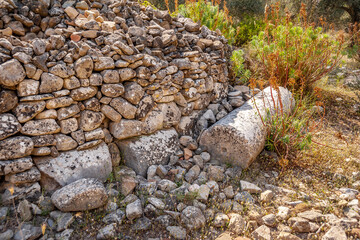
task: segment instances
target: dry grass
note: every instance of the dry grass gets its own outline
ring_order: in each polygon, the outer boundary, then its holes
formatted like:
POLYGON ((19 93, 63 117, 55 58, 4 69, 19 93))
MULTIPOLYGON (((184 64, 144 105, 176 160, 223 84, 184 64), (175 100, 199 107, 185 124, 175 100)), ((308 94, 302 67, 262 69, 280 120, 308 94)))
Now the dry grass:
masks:
MULTIPOLYGON (((246 171, 249 177, 255 181, 259 181, 263 172, 270 172, 274 171, 280 173, 278 177, 273 178, 266 180, 271 184, 293 190, 298 193, 304 193, 309 197, 304 201, 317 202, 324 199, 327 202, 326 207, 322 208, 324 213, 333 213, 341 217, 342 213, 337 206, 337 201, 332 200, 337 188, 342 187, 352 187, 353 180, 352 173, 360 170, 360 106, 360 92, 353 91, 345 88, 340 84, 337 86, 326 84, 326 79, 318 85, 323 91, 325 110, 325 115, 320 129, 313 137, 314 143, 311 144, 310 148, 297 154, 297 155, 284 170, 278 163, 276 158, 263 156, 246 171)), ((299 198, 299 196, 288 196, 288 200, 304 200, 299 198)))
POLYGON ((323 90, 324 101, 326 112, 323 125, 319 132, 313 138, 314 142, 309 150, 300 155, 297 159, 296 164, 305 168, 317 170, 318 172, 331 171, 333 174, 337 172, 349 176, 354 171, 359 170, 360 162, 360 113, 358 105, 359 101, 359 92, 349 90, 340 86, 327 85, 322 82, 319 87, 323 90))

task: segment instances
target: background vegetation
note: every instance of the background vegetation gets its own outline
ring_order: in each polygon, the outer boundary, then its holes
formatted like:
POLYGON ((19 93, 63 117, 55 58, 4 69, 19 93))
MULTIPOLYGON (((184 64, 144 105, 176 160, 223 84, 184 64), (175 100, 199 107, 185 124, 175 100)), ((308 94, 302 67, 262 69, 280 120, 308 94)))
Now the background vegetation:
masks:
POLYGON ((232 69, 232 74, 235 78, 235 84, 246 84, 252 88, 263 88, 269 86, 276 92, 281 87, 287 88, 293 92, 295 101, 293 111, 289 114, 283 114, 281 107, 276 114, 267 116, 263 121, 268 130, 266 146, 268 150, 275 151, 280 157, 280 165, 285 166, 303 150, 308 149, 313 142, 313 137, 321 129, 325 114, 325 107, 323 94, 323 80, 328 74, 341 65, 344 55, 356 62, 360 62, 360 0, 214 0, 210 1, 204 0, 150 0, 159 9, 168 10, 173 16, 180 14, 206 26, 211 30, 219 30, 235 48, 231 57, 232 69))

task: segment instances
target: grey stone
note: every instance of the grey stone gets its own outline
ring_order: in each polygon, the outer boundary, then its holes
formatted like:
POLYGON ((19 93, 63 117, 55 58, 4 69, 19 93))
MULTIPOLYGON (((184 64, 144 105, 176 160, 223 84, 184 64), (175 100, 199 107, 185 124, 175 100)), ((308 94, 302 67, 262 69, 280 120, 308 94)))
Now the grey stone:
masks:
POLYGON ((186 239, 186 229, 182 228, 184 227, 178 226, 170 226, 166 227, 166 229, 173 238, 182 240, 186 239))
POLYGON ((45 101, 38 101, 34 102, 23 102, 19 103, 17 107, 14 109, 14 113, 20 123, 24 123, 34 118, 34 117, 45 109, 45 101))
POLYGON ((17 207, 17 211, 19 214, 22 221, 29 221, 31 220, 33 216, 31 211, 31 207, 30 203, 26 200, 22 200, 17 207))
POLYGON ((38 94, 39 90, 39 85, 40 85, 39 81, 33 80, 24 80, 17 85, 17 90, 18 96, 24 97, 25 96, 29 96, 38 94))
POLYGON ((167 164, 171 155, 179 149, 178 140, 178 135, 174 129, 167 130, 163 130, 159 131, 154 134, 147 136, 142 136, 137 139, 121 140, 116 141, 116 143, 123 154, 123 158, 126 165, 134 169, 137 174, 144 176, 146 175, 147 169, 150 165, 159 164, 167 164))
POLYGON ((42 39, 37 38, 32 41, 32 42, 34 53, 37 55, 41 55, 45 53, 46 47, 46 42, 42 39))
POLYGON ((223 181, 224 177, 225 177, 224 173, 224 169, 222 167, 218 166, 209 166, 207 171, 209 180, 219 181, 223 181))
POLYGON ((307 211, 299 213, 297 216, 303 218, 307 219, 314 222, 319 222, 323 220, 324 220, 324 215, 316 211, 312 210, 308 211, 307 211))
POLYGON ((290 216, 290 208, 283 206, 279 206, 278 209, 278 214, 277 212, 276 217, 282 220, 287 220, 290 216))
POLYGON ((70 240, 73 232, 75 230, 71 229, 67 229, 65 230, 60 233, 55 234, 55 238, 58 240, 70 240))
POLYGON ((119 69, 118 71, 120 78, 121 82, 129 80, 136 77, 136 73, 133 69, 129 68, 121 68, 123 69, 119 69))
POLYGON ((252 232, 251 236, 256 240, 270 240, 272 239, 271 234, 271 230, 267 226, 263 225, 259 227, 254 231, 252 232))
POLYGON ((59 190, 55 191, 51 197, 53 203, 56 207, 62 211, 82 211, 94 209, 103 206, 106 202, 108 198, 105 187, 103 185, 98 179, 90 178, 83 178, 67 185, 59 190))
POLYGON ((62 152, 57 158, 49 157, 40 157, 34 158, 34 161, 38 169, 39 169, 43 176, 40 182, 46 190, 51 191, 59 187, 61 187, 83 178, 97 178, 102 181, 105 181, 111 172, 112 168, 110 152, 106 144, 103 143, 94 148, 82 151, 74 151, 62 152))
POLYGON ((19 61, 15 59, 12 59, 0 65, 0 84, 1 84, 8 87, 13 87, 20 83, 22 81, 23 81, 26 75, 23 67, 19 61))
POLYGON ((322 238, 322 240, 346 240, 347 238, 345 231, 340 227, 337 226, 333 226, 328 230, 322 238))
POLYGON ((192 206, 188 206, 182 211, 181 216, 181 222, 185 225, 187 229, 191 230, 195 230, 201 228, 205 226, 206 220, 200 209, 196 207, 192 206))
POLYGON ((43 73, 41 76, 41 83, 39 89, 40 93, 49 93, 61 90, 64 82, 63 79, 50 73, 43 73))
POLYGON ((269 215, 264 215, 266 216, 262 217, 262 219, 265 225, 269 226, 270 227, 276 227, 277 223, 275 214, 267 214, 269 215))
POLYGON ((58 133, 61 131, 61 128, 54 119, 43 119, 39 120, 31 120, 25 123, 22 128, 20 132, 25 135, 35 136, 51 134, 58 133))
POLYGON ((101 57, 100 56, 99 61, 95 62, 94 66, 94 70, 96 71, 100 71, 108 69, 113 69, 115 66, 114 60, 110 57, 101 57))
POLYGON ((76 61, 74 65, 74 69, 78 78, 90 78, 91 75, 94 67, 94 64, 92 58, 89 56, 85 56, 81 58, 80 58, 76 61))
POLYGON ((127 82, 124 84, 125 90, 125 92, 123 96, 126 99, 131 103, 136 105, 137 104, 138 104, 144 95, 144 91, 142 87, 138 84, 134 82, 127 82))
POLYGON ((13 190, 12 194, 8 189, 1 195, 2 203, 6 205, 7 204, 11 204, 13 200, 14 201, 19 200, 17 199, 29 198, 33 197, 40 193, 40 187, 39 183, 35 182, 37 183, 30 183, 22 184, 18 186, 17 185, 13 185, 14 192, 13 190))
POLYGON ((101 91, 105 96, 110 97, 118 97, 122 95, 125 91, 124 86, 122 84, 118 83, 119 84, 103 84, 101 88, 101 91))
POLYGON ((13 160, 4 161, 0 161, 0 175, 5 175, 12 174, 16 173, 23 172, 29 169, 34 165, 31 157, 23 157, 25 158, 21 158, 13 160))
POLYGON ((306 219, 298 217, 293 217, 289 219, 288 222, 290 226, 293 230, 295 232, 306 233, 311 231, 311 229, 310 222, 306 219))
POLYGON ((65 63, 59 63, 49 69, 49 72, 59 77, 64 78, 68 78, 73 75, 74 75, 74 70, 66 65, 65 63))
POLYGON ((120 209, 116 210, 116 211, 109 214, 104 217, 102 221, 106 224, 116 223, 117 224, 121 224, 125 217, 125 213, 120 209))
POLYGON ((88 87, 82 87, 75 89, 72 90, 70 94, 70 96, 73 100, 78 101, 83 101, 91 98, 95 96, 97 92, 97 88, 92 86, 88 87))
POLYGON ((8 240, 12 239, 12 238, 14 235, 13 231, 10 229, 9 229, 4 232, 0 234, 0 239, 4 240, 8 240))
POLYGON ((165 205, 163 201, 159 199, 154 197, 149 197, 151 198, 148 198, 149 203, 156 207, 157 208, 161 210, 164 210, 165 209, 165 205))
POLYGON ((41 177, 39 170, 35 167, 32 167, 32 168, 23 172, 7 175, 5 176, 5 180, 11 183, 17 184, 30 183, 39 181, 41 177))
POLYGON ((245 229, 246 225, 246 222, 243 217, 239 214, 232 213, 230 214, 229 215, 230 218, 228 226, 228 230, 238 235, 241 235, 245 229))
POLYGON ((103 121, 105 117, 103 113, 99 112, 89 111, 90 110, 86 110, 81 112, 80 119, 79 127, 84 131, 91 131, 99 127, 103 121))
POLYGON ((267 190, 263 192, 260 195, 260 201, 265 202, 263 203, 267 203, 271 201, 271 200, 274 196, 274 192, 271 190, 267 190))
POLYGON ((224 227, 228 224, 230 219, 229 218, 226 214, 222 213, 217 213, 215 216, 213 223, 214 226, 217 227, 224 227))
POLYGON ((255 201, 251 195, 250 193, 246 192, 239 192, 241 193, 237 193, 234 197, 234 200, 239 202, 242 203, 246 203, 251 204, 255 202, 255 201))
MULTIPOLYGON (((274 114, 274 104, 271 99, 271 92, 270 88, 266 88, 263 92, 259 93, 254 99, 256 101, 250 100, 240 107, 236 109, 224 118, 203 132, 200 138, 200 145, 206 148, 211 155, 216 158, 230 163, 235 166, 239 166, 243 168, 247 168, 264 148, 266 136, 266 128, 262 123, 258 111, 258 109, 262 117, 266 112, 266 108, 271 108, 274 114), (234 149, 235 144, 238 148, 234 149)), ((289 111, 293 103, 291 93, 287 90, 283 88, 280 88, 282 101, 282 105, 284 106, 284 112, 289 111)), ((279 100, 278 95, 275 90, 272 90, 276 105, 279 100)))
POLYGON ((51 217, 56 221, 57 227, 56 225, 56 230, 59 232, 64 230, 68 228, 72 223, 75 220, 73 215, 70 213, 65 213, 57 211, 53 211, 50 213, 50 217, 51 217))
POLYGON ((112 107, 118 112, 125 118, 128 119, 134 119, 137 109, 136 107, 124 99, 120 97, 116 98, 115 98, 110 102, 110 106, 112 107))
POLYGON ((14 240, 31 240, 36 239, 41 236, 42 232, 40 227, 36 227, 31 224, 27 223, 21 225, 21 229, 16 232, 14 236, 14 240))
POLYGON ((259 187, 252 183, 245 181, 241 180, 240 182, 240 186, 242 190, 242 191, 246 191, 250 193, 260 193, 262 191, 259 187))
POLYGON ((110 125, 110 131, 113 136, 119 140, 120 140, 141 135, 146 131, 144 122, 139 121, 135 120, 126 120, 124 119, 119 122, 111 122, 110 125))
POLYGON ((0 113, 2 113, 7 112, 11 110, 17 105, 18 101, 18 99, 16 93, 13 91, 6 90, 2 90, 1 92, 0 90, 0 113))
POLYGON ((131 26, 130 28, 129 26, 128 33, 129 34, 133 36, 138 36, 136 37, 144 36, 145 34, 145 30, 143 28, 136 26, 131 26))
POLYGON ((126 206, 126 215, 129 220, 133 220, 142 216, 143 212, 141 202, 139 199, 131 203, 126 206))
POLYGON ((78 143, 71 137, 67 135, 63 134, 56 134, 55 137, 57 144, 56 142, 56 147, 58 151, 69 151, 75 149, 78 145, 78 143))
POLYGON ((152 224, 150 220, 146 217, 141 217, 143 218, 137 219, 136 223, 131 226, 131 229, 137 232, 138 231, 145 231, 151 229, 152 224))
POLYGON ((14 115, 10 114, 0 114, 0 140, 2 140, 6 138, 15 134, 20 131, 21 126, 17 119, 14 115))
POLYGON ((32 138, 20 136, 18 137, 11 137, 4 140, 0 141, 0 160, 8 160, 25 157, 30 155, 33 149, 33 143, 31 139, 32 138))
POLYGON ((185 180, 189 183, 191 184, 199 175, 201 170, 199 166, 198 165, 194 165, 185 175, 185 180))
POLYGON ((163 124, 164 128, 168 128, 175 125, 179 124, 181 117, 181 113, 175 102, 169 102, 171 103, 162 104, 159 106, 162 111, 164 117, 163 124))
POLYGON ((116 235, 116 225, 115 223, 106 226, 100 229, 96 237, 96 239, 101 240, 109 239, 113 239, 116 235))
POLYGON ((173 182, 167 179, 164 179, 158 182, 158 188, 163 191, 168 192, 169 192, 177 188, 177 185, 173 182))

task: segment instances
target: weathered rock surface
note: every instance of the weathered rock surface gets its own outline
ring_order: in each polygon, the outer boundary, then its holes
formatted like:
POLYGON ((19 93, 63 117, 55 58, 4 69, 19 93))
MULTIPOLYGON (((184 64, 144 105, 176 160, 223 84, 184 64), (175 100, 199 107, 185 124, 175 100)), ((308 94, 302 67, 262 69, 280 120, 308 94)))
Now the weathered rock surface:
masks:
POLYGON ((54 119, 42 119, 40 120, 32 120, 25 123, 21 129, 21 133, 25 135, 36 136, 57 133, 61 131, 61 128, 54 119))
MULTIPOLYGON (((263 92, 260 93, 240 107, 236 109, 208 129, 203 132, 200 139, 200 145, 204 147, 213 156, 224 162, 230 163, 235 166, 239 166, 246 169, 254 160, 263 149, 265 144, 266 130, 265 126, 262 123, 259 112, 263 118, 266 113, 267 109, 271 108, 272 115, 274 112, 274 104, 271 99, 271 90, 275 100, 275 105, 278 106, 279 102, 279 97, 275 90, 272 90, 270 88, 266 88, 263 92)), ((291 93, 287 90, 283 88, 280 88, 281 101, 285 112, 290 109, 293 103, 291 93)))
POLYGON ((193 230, 198 229, 204 226, 206 221, 204 216, 199 208, 192 206, 188 206, 182 211, 181 216, 181 222, 188 228, 186 229, 193 230))
POLYGON ((84 178, 96 178, 102 181, 105 181, 111 172, 112 168, 111 156, 108 148, 106 144, 102 143, 95 148, 82 151, 73 151, 63 152, 57 157, 44 157, 34 158, 35 163, 42 175, 40 182, 43 187, 49 191, 54 190, 59 187, 62 187, 75 181, 84 178))
POLYGON ((0 84, 5 85, 3 86, 11 87, 15 86, 21 82, 25 77, 26 76, 25 71, 23 67, 19 61, 15 59, 6 62, 0 65, 0 84))
POLYGON ((147 136, 142 136, 136 139, 120 140, 116 141, 117 144, 120 150, 123 154, 123 158, 126 165, 134 169, 137 174, 144 176, 146 175, 147 169, 150 165, 159 164, 166 164, 169 160, 170 155, 177 151, 179 148, 178 140, 178 135, 174 129, 170 129, 168 130, 163 130, 159 131, 154 134, 147 136))
POLYGON ((34 117, 45 109, 45 101, 39 101, 35 102, 25 102, 18 104, 18 106, 14 109, 14 113, 20 123, 24 123, 34 118, 34 117))
POLYGON ((4 140, 0 141, 0 160, 7 160, 25 157, 30 155, 33 149, 33 141, 28 137, 24 137, 18 136, 20 137, 11 137, 4 140))
POLYGON ((0 175, 15 174, 13 173, 23 172, 29 169, 34 165, 31 157, 23 157, 25 158, 13 159, 15 160, 0 161, 0 175))
POLYGON ((20 131, 21 126, 17 119, 14 115, 10 114, 0 114, 0 140, 2 140, 6 138, 15 134, 20 131))
POLYGON ((17 104, 18 103, 18 99, 14 91, 12 91, 4 90, 0 92, 0 113, 8 112, 9 111, 13 109, 17 104))
POLYGON ((52 194, 51 199, 54 205, 60 210, 65 212, 70 211, 82 211, 94 209, 103 206, 106 202, 108 197, 105 188, 101 182, 97 179, 87 178, 83 178, 71 183, 60 189, 56 191, 52 194))

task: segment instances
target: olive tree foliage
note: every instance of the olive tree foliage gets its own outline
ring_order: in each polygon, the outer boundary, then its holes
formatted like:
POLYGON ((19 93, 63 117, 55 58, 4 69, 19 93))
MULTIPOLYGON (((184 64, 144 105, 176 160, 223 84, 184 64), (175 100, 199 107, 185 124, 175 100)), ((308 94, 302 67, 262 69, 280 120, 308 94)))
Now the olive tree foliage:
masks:
MULTIPOLYGON (((299 12, 302 3, 306 3, 306 8, 309 21, 318 23, 320 17, 324 17, 328 22, 333 23, 360 23, 360 0, 280 0, 281 4, 284 9, 288 9, 290 12, 295 14, 299 12)), ((276 2, 276 0, 271 0, 271 2, 276 2)))
MULTIPOLYGON (((213 2, 219 4, 221 8, 225 2, 231 16, 236 17, 240 19, 245 16, 263 15, 264 13, 265 5, 268 0, 208 0, 209 2, 213 2)), ((147 0, 152 4, 158 8, 163 10, 167 9, 168 4, 170 11, 174 11, 176 7, 175 6, 176 4, 180 5, 181 4, 186 4, 186 0, 147 0)), ((195 0, 190 0, 193 1, 195 0)))
POLYGON ((350 22, 353 23, 357 22, 358 24, 360 21, 360 0, 321 0, 319 3, 320 10, 324 12, 324 13, 337 14, 342 14, 347 13, 350 18, 350 22))
POLYGON ((269 2, 266 0, 228 0, 227 2, 227 6, 231 15, 240 19, 244 17, 245 16, 251 16, 255 15, 260 16, 264 14, 265 7, 267 2, 269 2))

